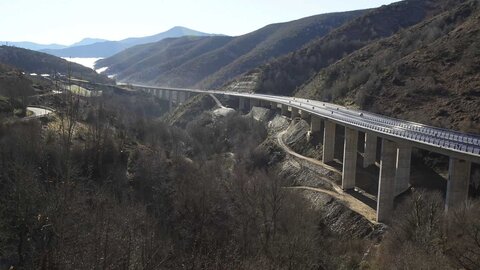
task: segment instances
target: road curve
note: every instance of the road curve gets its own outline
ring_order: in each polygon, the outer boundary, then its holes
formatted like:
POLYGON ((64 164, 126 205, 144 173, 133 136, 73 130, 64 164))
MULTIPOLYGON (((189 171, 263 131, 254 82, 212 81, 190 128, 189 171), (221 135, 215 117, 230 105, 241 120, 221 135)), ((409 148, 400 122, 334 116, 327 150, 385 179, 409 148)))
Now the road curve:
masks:
POLYGON ((53 111, 49 109, 43 107, 29 106, 26 109, 29 111, 31 111, 33 115, 28 117, 32 118, 41 117, 42 117, 50 114, 54 112, 53 111))
POLYGON ((231 92, 215 90, 209 90, 165 87, 152 86, 133 84, 132 87, 142 89, 150 89, 176 91, 182 91, 198 93, 226 95, 273 102, 289 106, 329 120, 336 123, 361 131, 374 133, 384 138, 400 143, 408 143, 415 147, 435 152, 462 159, 466 159, 480 164, 480 135, 468 134, 407 121, 349 108, 325 102, 300 98, 253 93, 231 92))

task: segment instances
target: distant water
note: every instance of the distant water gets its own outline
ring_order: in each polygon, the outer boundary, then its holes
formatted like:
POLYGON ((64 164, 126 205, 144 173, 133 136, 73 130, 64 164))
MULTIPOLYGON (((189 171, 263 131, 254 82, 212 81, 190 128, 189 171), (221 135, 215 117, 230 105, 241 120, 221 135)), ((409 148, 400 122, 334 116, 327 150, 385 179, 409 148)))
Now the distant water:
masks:
POLYGON ((94 69, 94 66, 95 62, 104 58, 87 58, 71 57, 73 58, 68 57, 64 57, 62 58, 68 61, 73 62, 74 62, 89 68, 94 69))

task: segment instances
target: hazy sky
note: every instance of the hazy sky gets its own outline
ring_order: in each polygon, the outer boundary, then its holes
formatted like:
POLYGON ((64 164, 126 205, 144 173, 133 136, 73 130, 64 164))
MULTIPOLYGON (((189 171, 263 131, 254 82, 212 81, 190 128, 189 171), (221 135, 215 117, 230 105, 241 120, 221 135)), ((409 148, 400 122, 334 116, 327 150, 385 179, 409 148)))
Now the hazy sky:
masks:
POLYGON ((7 41, 30 41, 42 43, 52 43, 71 44, 85 37, 93 37, 117 40, 129 37, 150 35, 165 31, 174 26, 185 26, 199 31, 232 35, 241 35, 252 31, 271 23, 287 21, 318 14, 337 11, 351 10, 375 7, 398 1, 392 0, 132 0, 0 0, 0 40, 7 41))

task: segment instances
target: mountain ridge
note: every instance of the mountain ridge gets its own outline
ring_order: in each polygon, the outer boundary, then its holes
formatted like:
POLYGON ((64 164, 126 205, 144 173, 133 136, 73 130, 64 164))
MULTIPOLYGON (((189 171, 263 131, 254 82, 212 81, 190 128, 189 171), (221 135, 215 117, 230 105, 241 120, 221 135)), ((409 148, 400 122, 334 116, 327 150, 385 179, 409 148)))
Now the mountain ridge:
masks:
POLYGON ((48 49, 40 51, 60 57, 85 57, 92 58, 90 57, 101 58, 111 56, 133 46, 159 41, 166 38, 179 37, 187 35, 192 36, 201 36, 216 35, 214 34, 209 34, 190 29, 185 27, 176 26, 164 32, 144 37, 132 37, 117 41, 112 41, 108 40, 85 45, 71 47, 55 50, 48 49))
POLYGON ((171 63, 167 64, 160 61, 170 55, 179 54, 166 49, 171 41, 163 41, 139 47, 133 47, 109 58, 98 61, 95 68, 108 67, 107 74, 112 75, 116 74, 118 79, 126 81, 175 86, 197 86, 214 85, 219 86, 236 76, 269 60, 301 47, 307 42, 322 36, 350 19, 366 12, 365 10, 358 11, 331 13, 312 16, 288 22, 272 24, 261 28, 253 32, 239 36, 220 39, 225 42, 223 44, 218 37, 209 37, 210 41, 201 40, 191 43, 191 47, 185 47, 185 52, 191 52, 193 48, 209 42, 211 47, 187 58, 182 62, 171 63))

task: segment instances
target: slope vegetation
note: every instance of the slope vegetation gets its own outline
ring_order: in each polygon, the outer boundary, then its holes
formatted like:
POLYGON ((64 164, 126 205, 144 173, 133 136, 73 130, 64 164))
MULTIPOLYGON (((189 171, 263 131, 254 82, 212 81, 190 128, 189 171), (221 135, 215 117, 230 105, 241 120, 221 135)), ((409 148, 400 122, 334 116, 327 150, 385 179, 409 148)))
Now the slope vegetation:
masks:
POLYGON ((478 133, 480 126, 480 9, 478 1, 469 1, 407 30, 403 30, 391 37, 374 43, 344 58, 340 61, 323 70, 299 90, 297 95, 354 105, 375 112, 443 127, 478 133))
POLYGON ((21 69, 28 73, 48 74, 59 73, 67 75, 70 71, 72 76, 81 79, 85 79, 90 81, 101 82, 105 83, 110 81, 106 76, 97 74, 94 70, 78 64, 69 62, 63 59, 44 53, 20 48, 5 46, 0 46, 0 62, 16 68, 21 69))
POLYGON ((447 8, 464 0, 441 1, 435 0, 407 0, 377 8, 366 14, 353 20, 320 39, 313 42, 301 49, 283 57, 274 60, 256 70, 259 78, 256 82, 256 91, 273 93, 285 95, 291 95, 294 90, 301 85, 317 72, 353 52, 375 41, 392 35, 401 29, 409 27, 421 22, 425 19, 442 12, 447 8))
POLYGON ((107 74, 116 74, 119 80, 124 81, 183 87, 192 86, 217 87, 237 76, 269 60, 300 48, 309 42, 326 34, 348 21, 365 13, 365 11, 353 11, 355 12, 334 13, 314 16, 290 22, 269 25, 251 33, 237 37, 184 38, 180 40, 165 40, 157 43, 131 48, 122 53, 98 62, 97 67, 108 67, 107 74), (183 53, 189 57, 182 57, 183 53), (181 44, 179 48, 176 44, 181 44))

